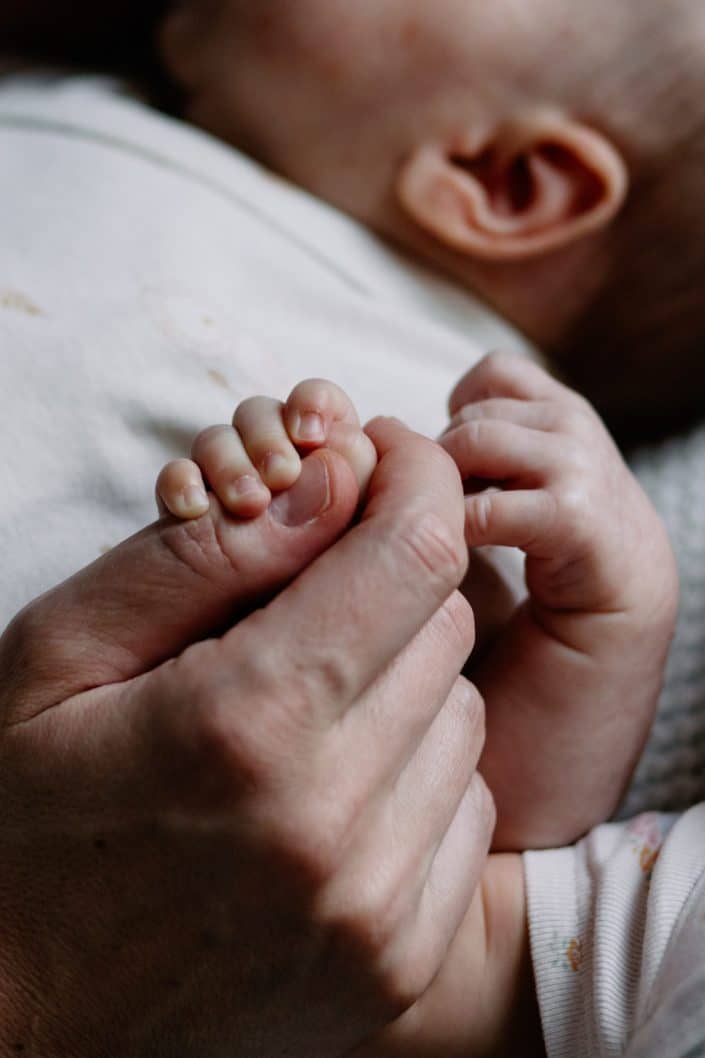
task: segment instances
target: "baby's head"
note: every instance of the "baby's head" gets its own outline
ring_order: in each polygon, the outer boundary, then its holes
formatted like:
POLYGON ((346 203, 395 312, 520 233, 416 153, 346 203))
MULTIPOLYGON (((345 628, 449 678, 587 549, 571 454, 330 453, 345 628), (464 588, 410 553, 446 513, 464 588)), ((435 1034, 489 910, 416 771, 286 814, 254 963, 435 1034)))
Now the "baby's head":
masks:
POLYGON ((591 396, 608 418, 639 430, 646 420, 681 418, 702 407, 705 376, 705 9, 700 0, 321 0, 180 0, 161 30, 164 65, 183 88, 187 116, 457 277, 520 327, 563 366, 569 378, 591 396))

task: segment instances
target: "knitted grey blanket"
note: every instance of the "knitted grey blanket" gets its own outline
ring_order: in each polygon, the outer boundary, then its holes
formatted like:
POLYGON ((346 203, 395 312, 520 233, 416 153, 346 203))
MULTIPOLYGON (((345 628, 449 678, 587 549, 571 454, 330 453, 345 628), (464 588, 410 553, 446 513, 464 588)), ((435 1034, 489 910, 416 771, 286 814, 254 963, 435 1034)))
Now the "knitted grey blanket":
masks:
POLYGON ((646 810, 669 811, 682 810, 705 799, 705 427, 705 423, 686 435, 638 452, 629 462, 666 523, 678 562, 681 585, 681 599, 678 625, 668 663, 661 701, 648 743, 619 813, 619 818, 628 818, 646 810))

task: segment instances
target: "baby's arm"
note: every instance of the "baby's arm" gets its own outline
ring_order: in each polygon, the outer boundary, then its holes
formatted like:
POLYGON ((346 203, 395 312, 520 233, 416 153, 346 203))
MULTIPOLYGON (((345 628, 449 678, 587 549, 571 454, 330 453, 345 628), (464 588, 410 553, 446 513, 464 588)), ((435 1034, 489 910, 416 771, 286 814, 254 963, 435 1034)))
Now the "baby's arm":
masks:
POLYGON ((356 411, 344 391, 329 381, 314 379, 298 384, 285 403, 263 396, 253 397, 241 403, 236 410, 231 425, 215 425, 201 432, 193 444, 191 460, 182 459, 171 462, 162 470, 157 481, 157 503, 162 514, 169 513, 184 520, 201 517, 208 509, 207 487, 212 490, 226 509, 239 518, 256 518, 268 507, 273 494, 284 493, 298 480, 305 454, 324 445, 342 455, 355 473, 362 497, 378 460, 373 444, 361 428, 356 411))
POLYGON ((503 633, 470 675, 486 699, 488 736, 480 768, 494 794, 499 814, 495 848, 522 849, 568 844, 614 811, 641 751, 659 695, 676 613, 677 583, 674 560, 662 523, 590 405, 526 359, 495 354, 481 362, 460 384, 451 402, 455 416, 441 443, 455 459, 466 484, 467 534, 469 545, 512 545, 525 551, 528 600, 515 612, 503 633))

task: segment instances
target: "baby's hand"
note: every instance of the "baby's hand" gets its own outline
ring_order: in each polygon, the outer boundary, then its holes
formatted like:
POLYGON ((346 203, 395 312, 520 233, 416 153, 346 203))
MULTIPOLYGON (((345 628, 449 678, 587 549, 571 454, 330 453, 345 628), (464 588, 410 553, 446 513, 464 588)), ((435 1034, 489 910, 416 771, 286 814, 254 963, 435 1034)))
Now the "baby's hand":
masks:
POLYGON ((482 361, 458 386, 450 401, 454 418, 440 442, 455 460, 466 483, 467 537, 469 545, 511 545, 525 551, 529 600, 514 613, 507 628, 471 675, 486 698, 488 737, 482 768, 500 810, 496 846, 517 849, 569 842, 614 811, 638 758, 658 699, 676 612, 677 580, 671 549, 662 523, 591 406, 530 361, 496 353, 482 361))
POLYGON ((344 391, 331 382, 316 379, 303 382, 294 389, 285 403, 261 395, 244 401, 236 409, 231 426, 221 425, 211 426, 199 434, 192 447, 192 460, 175 460, 164 467, 156 482, 157 503, 162 514, 169 513, 181 519, 196 519, 208 511, 207 487, 212 490, 226 509, 239 518, 257 518, 268 507, 273 494, 287 490, 297 481, 301 471, 301 459, 306 453, 325 446, 336 451, 346 459, 356 476, 363 497, 377 462, 377 454, 373 444, 361 428, 356 411, 344 391))

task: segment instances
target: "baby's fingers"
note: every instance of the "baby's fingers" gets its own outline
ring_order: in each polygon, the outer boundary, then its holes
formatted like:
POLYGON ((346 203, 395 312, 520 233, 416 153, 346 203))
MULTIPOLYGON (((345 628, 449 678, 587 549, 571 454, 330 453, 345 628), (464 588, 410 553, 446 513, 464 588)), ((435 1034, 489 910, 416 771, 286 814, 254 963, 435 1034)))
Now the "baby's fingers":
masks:
POLYGON ((198 464, 210 486, 226 508, 239 517, 255 518, 265 510, 271 499, 271 494, 261 480, 246 451, 238 434, 231 426, 215 425, 201 432, 193 443, 192 458, 198 464))
POLYGON ((338 386, 331 382, 321 379, 311 379, 301 383, 293 390, 283 409, 283 417, 290 439, 299 447, 317 447, 329 441, 334 424, 340 423, 359 428, 360 424, 356 410, 345 392, 338 386))
POLYGON ((178 518, 188 520, 198 518, 207 512, 209 503, 200 468, 196 463, 185 459, 169 462, 159 474, 156 485, 156 501, 160 516, 171 514, 178 518))
POLYGON ((441 437, 439 443, 454 460, 464 481, 473 478, 509 482, 530 487, 542 484, 557 473, 561 462, 560 440, 550 433, 501 421, 478 419, 453 428, 441 437))
POLYGON ((463 405, 491 398, 500 397, 522 400, 548 400, 567 397, 569 391, 558 382, 541 367, 524 356, 500 352, 494 352, 485 357, 468 372, 456 386, 449 399, 449 410, 453 416, 463 405))
POLYGON ((466 516, 465 529, 468 546, 472 548, 488 545, 519 548, 533 558, 550 557, 553 549, 557 517, 556 502, 553 495, 545 490, 503 492, 491 489, 479 494, 466 497, 466 516))
POLYGON ((274 492, 286 490, 296 482, 301 472, 301 461, 297 451, 289 437, 283 415, 284 407, 281 402, 267 397, 257 396, 243 401, 237 408, 233 418, 233 425, 238 433, 249 458, 267 487, 274 492))

